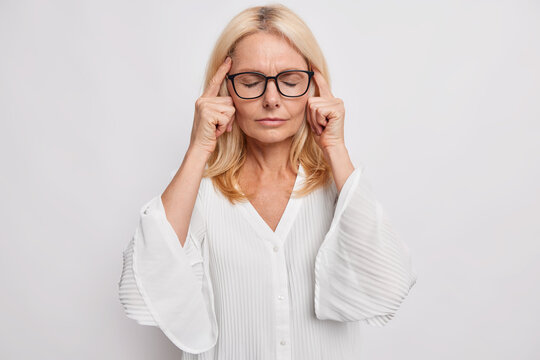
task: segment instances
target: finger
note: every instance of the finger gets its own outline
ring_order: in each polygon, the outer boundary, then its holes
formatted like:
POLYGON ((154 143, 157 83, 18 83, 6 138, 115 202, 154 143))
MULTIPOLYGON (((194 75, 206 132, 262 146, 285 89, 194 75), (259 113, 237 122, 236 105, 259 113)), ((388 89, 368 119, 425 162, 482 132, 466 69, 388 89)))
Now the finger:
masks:
POLYGON ((328 123, 327 116, 327 111, 321 108, 317 110, 317 116, 316 120, 317 124, 319 127, 319 136, 325 130, 328 123))
POLYGON ((321 97, 325 97, 332 98, 334 97, 330 91, 330 87, 326 80, 322 75, 317 68, 314 68, 314 73, 313 77, 316 84, 319 90, 319 93, 321 97))
POLYGON ((226 105, 227 104, 211 103, 213 104, 208 104, 208 109, 211 111, 216 111, 226 115, 231 116, 235 113, 236 109, 234 106, 226 105))
POLYGON ((222 131, 224 132, 227 131, 228 132, 232 131, 232 122, 234 121, 235 117, 236 108, 232 106, 223 105, 217 104, 212 104, 211 110, 218 114, 218 116, 213 116, 214 119, 224 119, 222 120, 218 120, 218 122, 214 124, 217 125, 220 130, 222 126, 226 129, 222 131))
POLYGON ((323 127, 325 127, 326 126, 328 122, 327 117, 327 111, 323 108, 319 108, 317 112, 316 122, 323 127))
POLYGON ((306 121, 312 132, 315 133, 315 131, 312 125, 311 117, 311 113, 308 105, 306 105, 306 121))
POLYGON ((230 120, 228 116, 219 113, 215 115, 215 118, 217 122, 215 124, 216 130, 215 128, 216 133, 215 133, 217 138, 221 135, 226 131, 229 120, 230 120))
POLYGON ((319 135, 322 133, 322 128, 317 122, 317 112, 318 110, 316 106, 311 106, 311 109, 310 114, 311 112, 312 125, 315 130, 315 132, 318 136, 319 135))
POLYGON ((235 118, 235 115, 233 115, 230 122, 229 123, 227 129, 228 132, 231 132, 232 130, 233 124, 235 120, 236 116, 235 118))
POLYGON ((211 102, 213 104, 215 103, 220 104, 224 104, 232 106, 234 106, 234 102, 230 96, 220 96, 216 97, 210 98, 212 100, 208 101, 211 102))
POLYGON ((206 89, 201 97, 217 97, 219 92, 220 87, 224 80, 227 73, 230 69, 232 63, 232 59, 228 56, 227 56, 226 60, 222 63, 210 81, 206 89))

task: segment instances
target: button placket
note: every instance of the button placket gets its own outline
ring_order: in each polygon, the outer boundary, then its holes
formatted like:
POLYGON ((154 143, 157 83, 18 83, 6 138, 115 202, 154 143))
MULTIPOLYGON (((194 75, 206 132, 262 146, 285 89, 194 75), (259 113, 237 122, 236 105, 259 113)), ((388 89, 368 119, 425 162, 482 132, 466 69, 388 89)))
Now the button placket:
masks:
MULTIPOLYGON (((274 288, 276 296, 275 300, 276 318, 276 330, 277 350, 276 348, 277 359, 282 360, 291 360, 291 351, 289 339, 290 337, 290 308, 289 301, 285 301, 288 297, 288 276, 287 269, 283 247, 284 242, 280 241, 281 245, 282 246, 272 245, 275 286, 274 288)), ((275 241, 279 241, 277 237, 275 241)))
MULTIPOLYGON (((291 360, 290 329, 290 300, 287 267, 284 248, 286 240, 302 204, 302 198, 294 198, 291 196, 282 216, 274 232, 268 225, 249 201, 240 203, 240 210, 258 235, 258 237, 267 243, 273 269, 272 274, 273 282, 275 317, 276 324, 275 335, 275 341, 277 360, 291 360)), ((298 190, 305 176, 302 166, 300 165, 298 174, 293 191, 298 190)))

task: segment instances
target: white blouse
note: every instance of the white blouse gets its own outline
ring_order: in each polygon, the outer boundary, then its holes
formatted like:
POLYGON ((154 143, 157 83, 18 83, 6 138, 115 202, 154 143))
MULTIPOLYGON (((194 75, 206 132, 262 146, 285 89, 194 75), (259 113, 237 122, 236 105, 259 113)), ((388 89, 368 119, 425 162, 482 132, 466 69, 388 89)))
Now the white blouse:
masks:
MULTIPOLYGON (((119 285, 119 297, 127 316, 143 325, 157 326, 182 352, 182 359, 324 360, 331 359, 353 360, 358 358, 360 327, 362 323, 381 327, 392 319, 418 277, 412 265, 410 249, 397 237, 380 203, 375 199, 363 165, 349 176, 339 194, 334 182, 301 198, 290 198, 275 232, 269 227, 249 201, 232 205, 214 186, 210 178, 202 178, 184 248, 166 217, 160 193, 141 208, 139 224, 123 253, 123 268, 119 285)), ((301 165, 293 189, 299 190, 306 175, 301 165)))

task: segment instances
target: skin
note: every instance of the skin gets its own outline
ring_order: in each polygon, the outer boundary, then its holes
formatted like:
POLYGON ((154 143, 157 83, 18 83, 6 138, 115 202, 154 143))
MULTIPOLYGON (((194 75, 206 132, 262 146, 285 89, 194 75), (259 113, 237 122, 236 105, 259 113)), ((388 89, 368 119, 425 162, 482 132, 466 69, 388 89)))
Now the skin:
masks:
POLYGON ((245 37, 237 45, 233 58, 224 62, 217 71, 205 93, 196 101, 196 113, 188 155, 189 159, 207 159, 215 147, 216 138, 225 132, 231 130, 234 121, 246 135, 247 145, 247 156, 246 161, 239 174, 240 185, 251 203, 269 226, 275 231, 292 192, 297 172, 287 161, 292 139, 299 129, 306 111, 308 124, 331 167, 338 192, 354 169, 344 142, 344 124, 345 111, 343 101, 333 96, 327 83, 317 68, 313 68, 312 86, 318 86, 320 96, 310 97, 308 92, 301 97, 289 98, 282 96, 278 91, 273 80, 268 81, 265 93, 259 98, 248 100, 240 98, 236 95, 231 82, 227 81, 230 97, 217 97, 219 87, 225 79, 225 74, 233 74, 244 71, 256 71, 271 76, 288 69, 308 70, 308 66, 302 56, 285 40, 275 35, 262 32, 245 37), (285 123, 276 127, 270 127, 257 122, 256 119, 274 117, 286 119, 285 123))
MULTIPOLYGON (((247 172, 257 174, 260 180, 271 182, 295 173, 287 168, 287 158, 291 144, 292 138, 297 132, 302 123, 308 98, 307 93, 303 96, 298 98, 288 98, 281 95, 278 91, 274 81, 269 80, 265 93, 257 99, 248 100, 239 98, 234 91, 231 81, 227 81, 227 87, 233 100, 236 111, 234 120, 247 136, 247 159, 245 165, 247 172), (254 120, 273 116, 288 120, 284 124, 278 127, 271 127, 264 125, 254 120)), ((229 74, 233 74, 244 71, 255 71, 274 76, 281 71, 291 69, 308 70, 308 66, 302 56, 298 53, 284 40, 274 35, 263 33, 256 33, 245 38, 237 44, 229 74)))
MULTIPOLYGON (((290 197, 296 176, 287 160, 292 138, 299 130, 307 109, 311 121, 319 117, 320 124, 313 122, 312 131, 327 131, 328 120, 322 115, 322 111, 317 112, 317 106, 327 113, 335 112, 337 116, 344 115, 344 110, 331 94, 324 79, 319 73, 314 80, 325 84, 323 95, 326 97, 312 98, 313 109, 308 108, 309 93, 297 98, 288 98, 281 95, 278 91, 274 81, 269 81, 265 92, 260 98, 249 100, 239 98, 232 87, 232 83, 228 81, 227 86, 234 103, 236 111, 234 120, 247 136, 247 157, 246 162, 240 173, 240 185, 253 205, 273 230, 275 230, 290 197), (289 120, 279 127, 268 127, 254 120, 266 117, 277 117, 289 120)), ((257 71, 273 76, 282 71, 290 69, 309 70, 305 59, 285 40, 272 34, 264 33, 256 33, 245 38, 237 45, 229 73, 232 74, 244 71, 257 71)), ((319 145, 334 146, 344 144, 342 126, 337 129, 338 134, 332 134, 329 128, 325 137, 315 136, 319 145)), ((350 163, 348 169, 355 169, 350 163)))
MULTIPOLYGON (((286 98, 278 92, 274 81, 269 81, 265 93, 260 98, 249 100, 239 98, 234 91, 232 84, 229 80, 227 86, 234 103, 236 111, 234 120, 246 135, 247 143, 247 158, 239 176, 239 182, 242 189, 247 195, 249 200, 270 227, 275 230, 290 197, 296 177, 296 169, 293 169, 287 158, 293 137, 301 126, 304 117, 308 94, 298 98, 286 98), (254 120, 268 117, 284 118, 288 121, 277 127, 270 127, 254 120)), ((237 46, 229 73, 232 74, 244 71, 256 71, 273 76, 282 71, 291 69, 308 70, 308 66, 302 56, 283 40, 273 35, 259 33, 244 38, 237 46)))

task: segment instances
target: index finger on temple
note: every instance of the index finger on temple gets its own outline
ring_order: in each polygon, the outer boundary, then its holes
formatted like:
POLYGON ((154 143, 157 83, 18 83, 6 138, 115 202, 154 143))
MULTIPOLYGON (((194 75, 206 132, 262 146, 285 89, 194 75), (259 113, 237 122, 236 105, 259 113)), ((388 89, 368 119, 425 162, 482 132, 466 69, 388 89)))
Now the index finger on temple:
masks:
POLYGON ((216 97, 218 94, 222 83, 225 79, 225 77, 230 68, 232 64, 232 59, 228 56, 224 62, 220 66, 217 70, 203 94, 202 97, 216 97))
POLYGON ((329 86, 326 80, 317 68, 314 68, 314 79, 319 89, 320 95, 322 97, 333 97, 333 94, 332 94, 329 86))

